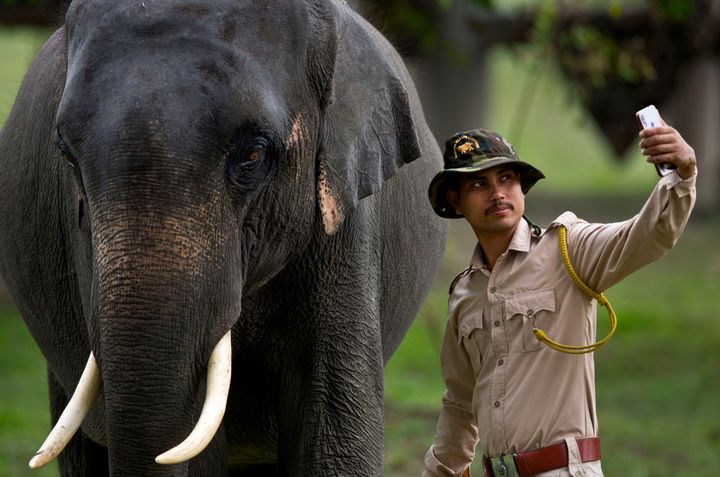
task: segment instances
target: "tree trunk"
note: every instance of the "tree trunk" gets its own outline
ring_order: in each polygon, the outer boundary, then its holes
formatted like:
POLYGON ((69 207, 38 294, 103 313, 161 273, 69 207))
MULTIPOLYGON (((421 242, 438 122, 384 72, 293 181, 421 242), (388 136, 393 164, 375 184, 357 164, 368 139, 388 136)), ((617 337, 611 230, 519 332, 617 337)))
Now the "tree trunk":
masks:
POLYGON ((661 113, 673 127, 677 128, 689 144, 694 148, 698 162, 698 171, 697 188, 698 192, 696 208, 702 213, 716 213, 720 204, 720 138, 717 133, 720 128, 720 91, 717 86, 720 82, 720 61, 715 55, 697 59, 688 69, 681 83, 666 105, 660 108, 661 113))

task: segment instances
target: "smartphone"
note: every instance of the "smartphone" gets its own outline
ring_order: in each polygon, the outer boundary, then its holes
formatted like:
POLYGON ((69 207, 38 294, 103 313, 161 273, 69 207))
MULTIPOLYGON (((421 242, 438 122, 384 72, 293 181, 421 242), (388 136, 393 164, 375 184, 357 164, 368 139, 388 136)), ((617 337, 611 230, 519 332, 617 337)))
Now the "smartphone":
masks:
MULTIPOLYGON (((654 105, 650 105, 636 112, 636 117, 639 123, 641 129, 656 127, 661 126, 662 123, 659 112, 654 105)), ((676 168, 675 164, 665 163, 658 164, 654 164, 658 175, 662 177, 673 172, 676 168)))

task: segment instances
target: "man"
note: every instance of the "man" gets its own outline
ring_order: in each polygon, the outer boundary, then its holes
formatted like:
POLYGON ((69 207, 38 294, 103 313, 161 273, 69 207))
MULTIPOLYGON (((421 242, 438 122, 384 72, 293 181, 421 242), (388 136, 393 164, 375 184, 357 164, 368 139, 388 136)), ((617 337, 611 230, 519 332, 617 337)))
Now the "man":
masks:
POLYGON ((532 329, 541 329, 553 340, 568 345, 590 345, 595 341, 596 301, 588 297, 570 278, 561 258, 558 233, 565 227, 570 261, 578 276, 594 291, 602 292, 632 272, 653 261, 671 249, 684 228, 695 200, 696 159, 693 150, 674 128, 665 125, 640 132, 642 152, 650 163, 671 163, 677 170, 661 178, 640 213, 624 223, 590 224, 566 211, 543 231, 523 216, 525 195, 544 174, 529 164, 520 160, 511 145, 495 132, 477 130, 456 134, 446 142, 445 169, 431 181, 429 196, 436 214, 446 218, 466 218, 478 240, 469 268, 459 274, 451 286, 447 325, 440 359, 446 388, 434 442, 426 455, 423 475, 467 476, 476 448, 481 452, 486 476, 602 476, 595 399, 593 354, 566 354, 552 349, 537 339, 532 329))

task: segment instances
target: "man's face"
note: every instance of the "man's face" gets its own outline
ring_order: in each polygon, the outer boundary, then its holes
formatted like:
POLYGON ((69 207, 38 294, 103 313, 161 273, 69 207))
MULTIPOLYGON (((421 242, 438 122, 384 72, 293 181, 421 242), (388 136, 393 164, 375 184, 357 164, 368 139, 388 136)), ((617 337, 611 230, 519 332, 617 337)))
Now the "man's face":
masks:
POLYGON ((452 190, 448 192, 448 200, 455 210, 462 214, 470 224, 478 237, 491 235, 513 233, 524 212, 524 198, 519 175, 512 168, 502 165, 475 173, 459 174, 459 181, 458 190, 452 190))

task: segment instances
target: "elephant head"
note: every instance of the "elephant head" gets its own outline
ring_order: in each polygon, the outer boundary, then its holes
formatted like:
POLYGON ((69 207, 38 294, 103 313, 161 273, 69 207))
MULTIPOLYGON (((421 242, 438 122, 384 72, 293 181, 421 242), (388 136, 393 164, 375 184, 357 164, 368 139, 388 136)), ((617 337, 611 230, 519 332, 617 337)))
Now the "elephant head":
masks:
MULTIPOLYGON (((0 139, 0 155, 14 174, 2 180, 6 193, 32 181, 41 193, 0 216, 3 230, 16 230, 29 212, 39 256, 19 258, 11 246, 2 259, 2 270, 26 322, 49 362, 49 369, 70 395, 74 383, 81 382, 60 421, 30 465, 40 466, 56 456, 82 423, 85 434, 107 448, 111 475, 184 475, 188 465, 158 467, 154 458, 167 450, 167 443, 183 443, 157 458, 157 463, 183 463, 210 446, 206 452, 223 454, 223 418, 230 382, 231 330, 237 329, 244 302, 293 265, 306 259, 311 244, 340 243, 366 231, 369 214, 366 199, 377 194, 400 167, 421 157, 419 130, 429 137, 406 70, 389 44, 340 1, 72 1, 64 21, 31 67, 0 139), (39 284, 34 260, 53 264, 39 284), (40 316, 57 307, 71 316, 55 320, 40 316), (58 242, 50 245, 37 237, 43 226, 58 242), (48 292, 47 304, 32 297, 40 287, 48 292), (80 379, 79 355, 91 356, 80 379), (60 349, 60 342, 76 343, 76 350, 60 349)), ((444 235, 431 239, 438 257, 444 235)), ((0 236, 1 245, 13 242, 9 231, 0 236)), ((262 328, 262 317, 244 328, 262 328)), ((423 139, 437 158, 433 140, 423 139)))

